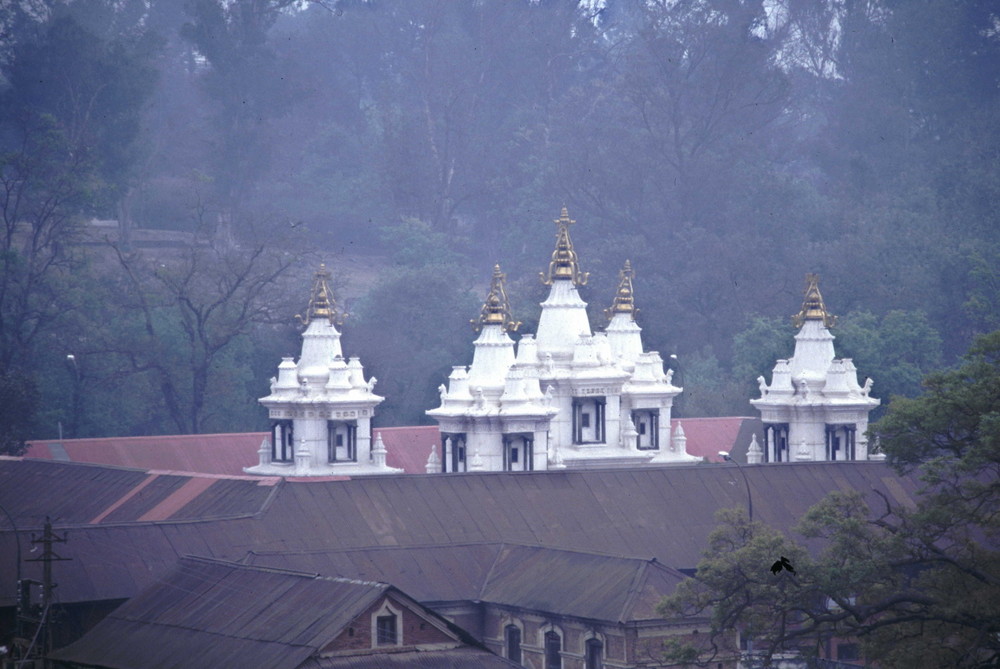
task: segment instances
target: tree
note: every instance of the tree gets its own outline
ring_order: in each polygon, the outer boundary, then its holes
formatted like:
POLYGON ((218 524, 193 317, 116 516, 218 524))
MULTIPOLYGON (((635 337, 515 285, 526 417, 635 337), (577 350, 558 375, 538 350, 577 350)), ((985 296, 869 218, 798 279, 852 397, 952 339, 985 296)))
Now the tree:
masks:
POLYGON ((278 305, 286 304, 280 281, 298 259, 292 253, 271 251, 265 241, 243 248, 217 242, 196 244, 185 250, 180 258, 159 260, 115 249, 121 270, 116 285, 120 288, 121 312, 132 315, 100 330, 105 350, 124 362, 123 373, 149 375, 158 391, 175 430, 182 433, 197 433, 209 428, 240 429, 232 405, 253 407, 249 385, 254 371, 248 368, 248 340, 257 325, 279 320, 278 305))
MULTIPOLYGON (((880 667, 995 667, 1000 660, 1000 346, 999 331, 977 339, 959 368, 928 375, 922 397, 894 399, 888 414, 872 428, 887 456, 900 471, 920 471, 924 485, 914 508, 903 507, 887 498, 866 498, 857 492, 832 494, 808 512, 796 532, 824 546, 817 556, 770 529, 729 511, 719 515, 723 525, 713 534, 696 578, 684 584, 661 605, 664 614, 712 614, 712 639, 723 639, 737 628, 753 641, 754 650, 765 664, 784 652, 822 656, 830 638, 857 638, 866 657, 877 658, 880 667), (767 565, 779 555, 788 556, 796 573, 766 574, 767 565)), ((679 644, 668 651, 673 658, 702 659, 720 653, 720 643, 708 651, 679 644)))

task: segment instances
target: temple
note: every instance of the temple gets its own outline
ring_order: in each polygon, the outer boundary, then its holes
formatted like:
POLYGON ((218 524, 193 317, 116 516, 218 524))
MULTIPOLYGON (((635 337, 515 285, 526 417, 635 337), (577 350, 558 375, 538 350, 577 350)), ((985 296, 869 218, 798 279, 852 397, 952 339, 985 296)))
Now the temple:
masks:
POLYGON ((471 366, 455 366, 446 385, 440 386, 441 406, 426 413, 438 421, 441 432, 441 457, 428 464, 428 471, 455 472, 482 470, 520 471, 598 467, 627 467, 649 463, 702 461, 684 452, 683 439, 671 440, 670 426, 672 402, 682 389, 673 385, 658 352, 644 352, 633 294, 633 269, 627 260, 621 272, 615 300, 606 313, 610 321, 605 332, 592 333, 585 303, 577 291, 589 278, 582 270, 568 230, 574 222, 564 207, 556 222, 556 246, 542 281, 551 288, 543 304, 536 334, 523 333, 517 345, 509 335, 520 327, 512 316, 501 270, 496 265, 488 295, 475 326, 479 331, 471 366))
POLYGON ((867 460, 870 454, 866 435, 869 412, 881 402, 870 396, 872 381, 869 377, 862 386, 858 384, 856 368, 850 358, 835 358, 834 337, 829 331, 837 319, 828 313, 818 286, 818 275, 808 274, 803 307, 792 319, 799 331, 795 337, 794 355, 789 359, 776 361, 769 386, 763 376, 757 378, 762 396, 749 402, 760 411, 764 429, 764 445, 748 450, 748 462, 824 461, 867 460))
POLYGON ((345 361, 337 327, 343 323, 329 285, 330 274, 322 264, 315 276, 306 315, 298 317, 304 327, 301 354, 297 363, 290 357, 284 358, 278 368, 278 377, 272 377, 269 395, 258 400, 267 409, 271 423, 271 436, 260 445, 258 464, 244 469, 249 474, 292 476, 318 476, 403 473, 386 465, 386 450, 377 434, 373 442, 371 424, 375 408, 384 399, 374 393, 376 378, 366 380, 360 360, 356 356, 345 361))

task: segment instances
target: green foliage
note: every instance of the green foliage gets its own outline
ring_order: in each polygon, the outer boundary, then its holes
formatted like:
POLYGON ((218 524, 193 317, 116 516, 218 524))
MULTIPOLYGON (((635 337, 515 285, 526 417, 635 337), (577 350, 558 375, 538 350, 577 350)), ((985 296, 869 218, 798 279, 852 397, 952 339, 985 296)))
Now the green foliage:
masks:
POLYGON ((790 650, 805 656, 822 656, 828 639, 858 639, 864 655, 886 668, 993 667, 1000 659, 1000 430, 1000 331, 978 338, 960 368, 928 375, 922 397, 894 399, 887 415, 872 428, 891 462, 902 468, 918 468, 926 484, 913 505, 872 494, 835 492, 810 510, 795 531, 822 549, 815 555, 763 525, 748 523, 742 515, 727 510, 720 515, 721 526, 713 533, 695 579, 683 584, 660 608, 665 615, 710 616, 712 644, 671 648, 671 659, 715 659, 736 629, 751 639, 762 663, 790 650), (778 555, 787 556, 796 569, 795 575, 767 573, 766 565, 778 555))
POLYGON ((428 424, 424 411, 438 404, 437 386, 446 381, 453 365, 466 361, 470 362, 473 334, 468 321, 478 313, 475 299, 459 278, 455 266, 429 265, 424 267, 401 269, 380 280, 358 306, 355 318, 344 327, 345 349, 361 357, 367 373, 379 378, 378 393, 387 398, 377 410, 380 423, 392 425, 428 424))
POLYGON ((3 370, 0 374, 0 454, 16 456, 22 454, 26 447, 26 441, 31 437, 30 430, 34 415, 38 408, 39 394, 33 379, 22 372, 11 370, 3 370))

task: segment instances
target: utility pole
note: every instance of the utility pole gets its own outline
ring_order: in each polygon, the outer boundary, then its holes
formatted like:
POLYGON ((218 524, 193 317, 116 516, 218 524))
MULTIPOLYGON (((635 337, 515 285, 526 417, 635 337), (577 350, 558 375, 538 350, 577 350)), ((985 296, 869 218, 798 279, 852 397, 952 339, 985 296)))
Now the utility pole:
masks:
POLYGON ((41 614, 35 636, 28 653, 29 658, 41 656, 45 669, 52 667, 48 657, 52 649, 53 638, 52 629, 53 615, 51 609, 55 585, 52 575, 52 563, 58 561, 66 561, 70 558, 64 558, 55 553, 53 549, 53 543, 67 543, 66 532, 60 536, 53 532, 50 518, 46 517, 42 537, 32 536, 32 544, 42 544, 42 554, 37 558, 25 560, 27 562, 43 562, 43 572, 41 614))

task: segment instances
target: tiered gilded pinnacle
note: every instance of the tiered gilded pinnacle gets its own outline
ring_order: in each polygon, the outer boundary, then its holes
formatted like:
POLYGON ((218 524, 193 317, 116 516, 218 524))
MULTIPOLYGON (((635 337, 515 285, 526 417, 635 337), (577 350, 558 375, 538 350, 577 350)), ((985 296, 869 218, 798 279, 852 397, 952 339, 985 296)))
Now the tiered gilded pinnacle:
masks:
POLYGON ((493 272, 490 290, 478 319, 470 321, 477 333, 486 325, 500 325, 506 332, 516 332, 522 323, 513 319, 508 297, 505 288, 506 275, 502 273, 499 264, 495 264, 493 272))
POLYGON ((314 276, 314 282, 305 317, 299 315, 295 316, 303 326, 308 326, 313 318, 326 318, 331 325, 343 325, 344 315, 338 312, 337 305, 329 286, 330 272, 326 269, 325 264, 321 264, 314 276))
POLYGON ((554 221, 557 226, 557 238, 556 247, 552 256, 547 274, 541 273, 541 279, 545 285, 550 285, 557 280, 571 280, 576 287, 586 285, 589 273, 580 272, 578 259, 569 234, 569 226, 577 221, 569 218, 567 207, 563 207, 559 218, 554 221))
POLYGON ((628 314, 634 320, 639 311, 635 306, 632 280, 634 273, 629 260, 626 260, 623 268, 619 273, 619 285, 614 299, 610 308, 605 310, 606 317, 610 320, 617 314, 628 314))
POLYGON ((827 312, 823 299, 818 287, 819 275, 811 273, 806 275, 806 285, 804 301, 800 312, 792 317, 794 326, 800 329, 806 320, 821 320, 826 328, 834 327, 837 318, 827 312))

